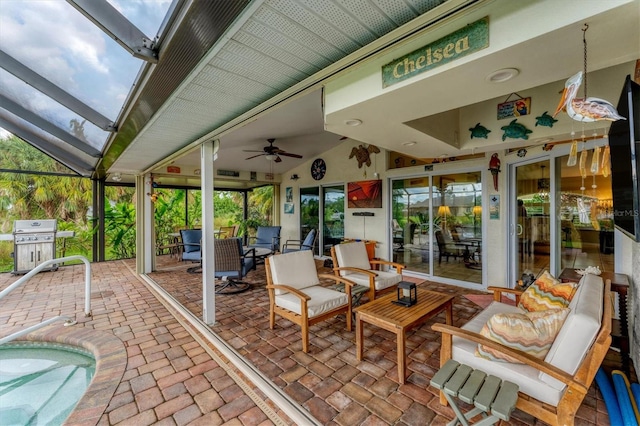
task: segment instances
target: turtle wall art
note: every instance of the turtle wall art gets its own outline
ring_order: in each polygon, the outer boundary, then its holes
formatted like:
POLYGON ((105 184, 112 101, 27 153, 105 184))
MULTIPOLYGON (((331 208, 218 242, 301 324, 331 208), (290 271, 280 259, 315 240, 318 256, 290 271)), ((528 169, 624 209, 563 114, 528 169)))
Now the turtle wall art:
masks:
POLYGON ((472 128, 468 128, 471 133, 471 139, 476 138, 483 138, 488 139, 488 134, 492 131, 478 123, 472 128))
POLYGON ((546 111, 540 116, 536 117, 536 121, 535 126, 544 126, 552 128, 554 124, 554 123, 558 121, 552 116, 548 114, 548 111, 546 111))
POLYGON ((513 119, 507 126, 500 127, 504 132, 502 136, 502 140, 504 141, 508 138, 519 139, 523 139, 528 140, 528 134, 533 132, 520 123, 517 123, 517 119, 513 119))

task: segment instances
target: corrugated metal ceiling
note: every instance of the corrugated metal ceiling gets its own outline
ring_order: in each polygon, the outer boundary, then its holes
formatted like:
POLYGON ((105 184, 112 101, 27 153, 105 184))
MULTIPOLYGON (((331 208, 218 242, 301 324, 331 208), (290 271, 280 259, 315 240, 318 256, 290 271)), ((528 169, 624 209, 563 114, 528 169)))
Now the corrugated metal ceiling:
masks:
MULTIPOLYGON (((190 75, 179 80, 183 82, 142 130, 142 121, 136 121, 137 134, 126 132, 117 135, 105 159, 104 168, 122 172, 138 172, 154 164, 239 116, 402 25, 443 3, 443 0, 267 0, 252 2, 190 75)), ((190 13, 199 19, 182 20, 180 32, 173 37, 170 47, 176 46, 175 56, 180 49, 189 49, 193 34, 199 34, 207 17, 219 14, 217 8, 207 7, 202 3, 217 4, 221 2, 194 2, 190 13)), ((165 95, 149 91, 139 98, 139 108, 150 106, 152 112, 165 95)), ((160 72, 164 60, 162 56, 155 72, 160 72)), ((143 111, 134 111, 132 116, 144 116, 143 111)))

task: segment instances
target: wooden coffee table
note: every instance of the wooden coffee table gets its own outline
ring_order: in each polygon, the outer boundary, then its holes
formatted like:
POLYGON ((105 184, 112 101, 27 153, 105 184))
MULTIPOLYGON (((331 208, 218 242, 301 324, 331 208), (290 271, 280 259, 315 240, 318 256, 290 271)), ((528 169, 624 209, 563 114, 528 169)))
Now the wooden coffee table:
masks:
POLYGON ((356 318, 356 352, 358 361, 362 360, 363 350, 363 323, 366 322, 397 334, 398 379, 399 383, 404 384, 406 371, 406 356, 405 352, 406 340, 406 332, 425 322, 442 311, 446 309, 446 324, 452 324, 452 303, 454 296, 431 291, 417 287, 417 303, 409 308, 392 303, 397 297, 396 293, 389 294, 354 309, 356 318))

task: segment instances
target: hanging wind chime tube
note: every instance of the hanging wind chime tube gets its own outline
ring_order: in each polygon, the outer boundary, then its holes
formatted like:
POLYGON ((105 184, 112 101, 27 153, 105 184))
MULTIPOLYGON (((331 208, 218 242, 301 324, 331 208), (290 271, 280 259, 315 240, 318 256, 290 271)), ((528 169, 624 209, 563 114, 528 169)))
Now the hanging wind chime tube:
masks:
POLYGON ((586 161, 587 163, 587 152, 585 148, 585 143, 583 140, 583 145, 579 161, 579 167, 580 173, 583 179, 586 178, 587 174, 586 161))
POLYGON ((572 131, 571 134, 573 140, 570 149, 569 157, 567 162, 567 166, 571 167, 576 165, 577 163, 577 156, 578 144, 577 139, 576 141, 574 137, 576 132, 572 131))
POLYGON ((601 148, 599 147, 595 147, 594 150, 591 164, 590 171, 594 176, 599 172, 600 166, 600 152, 601 148))
POLYGON ((610 158, 610 149, 608 144, 604 148, 603 152, 602 161, 602 171, 603 177, 607 178, 610 174, 611 173, 610 158))

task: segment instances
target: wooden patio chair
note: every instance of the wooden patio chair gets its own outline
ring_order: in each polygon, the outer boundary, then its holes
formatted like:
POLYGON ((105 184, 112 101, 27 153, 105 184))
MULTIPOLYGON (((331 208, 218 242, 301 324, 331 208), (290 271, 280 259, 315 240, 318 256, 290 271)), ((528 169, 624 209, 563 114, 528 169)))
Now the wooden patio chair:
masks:
POLYGON ((234 234, 235 231, 235 227, 233 226, 221 226, 216 237, 220 239, 232 238, 236 236, 234 234))
POLYGON ((405 267, 405 265, 380 259, 369 259, 364 242, 360 241, 334 245, 331 249, 331 254, 333 261, 335 274, 347 278, 355 283, 369 288, 368 295, 369 301, 375 300, 376 296, 390 292, 395 291, 398 283, 402 281, 402 271, 405 267), (395 268, 395 271, 373 269, 376 267, 395 268))
POLYGON ((300 326, 301 330, 303 351, 308 353, 309 339, 309 326, 341 314, 345 314, 347 331, 351 331, 352 319, 352 304, 351 289, 354 283, 344 278, 328 274, 318 274, 312 251, 305 250, 290 253, 274 255, 265 260, 267 283, 270 305, 270 329, 274 328, 276 314, 300 326), (327 279, 344 284, 345 292, 341 292, 320 285, 320 278, 327 279))

